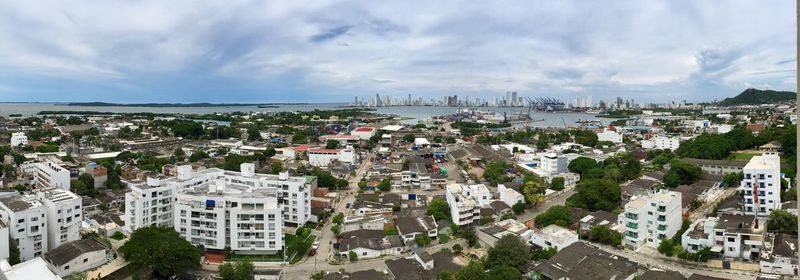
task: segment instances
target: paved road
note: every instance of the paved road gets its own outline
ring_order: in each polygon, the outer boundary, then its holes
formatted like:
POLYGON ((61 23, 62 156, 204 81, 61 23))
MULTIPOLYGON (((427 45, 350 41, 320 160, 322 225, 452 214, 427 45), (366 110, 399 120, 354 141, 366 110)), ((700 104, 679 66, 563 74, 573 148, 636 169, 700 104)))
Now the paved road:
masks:
POLYGON ((526 212, 520 215, 517 215, 517 220, 523 223, 534 218, 539 214, 545 211, 553 206, 560 205, 564 205, 567 198, 575 193, 574 187, 557 196, 549 200, 547 200, 542 204, 532 209, 527 209, 526 212))
POLYGON ((725 270, 687 265, 662 258, 655 258, 651 256, 642 254, 638 254, 634 251, 619 249, 613 247, 595 243, 592 244, 607 252, 628 258, 629 260, 650 268, 659 268, 665 270, 669 270, 681 272, 686 276, 690 274, 697 274, 722 278, 726 279, 743 280, 747 280, 756 279, 758 273, 735 270, 725 270))

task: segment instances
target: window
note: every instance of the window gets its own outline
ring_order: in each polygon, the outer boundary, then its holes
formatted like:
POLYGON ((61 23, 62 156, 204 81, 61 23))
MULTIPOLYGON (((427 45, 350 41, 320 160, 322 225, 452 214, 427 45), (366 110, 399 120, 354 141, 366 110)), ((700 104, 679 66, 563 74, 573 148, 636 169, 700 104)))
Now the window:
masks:
POLYGON ((68 264, 67 267, 66 265, 64 269, 66 270, 69 270, 69 266, 70 267, 68 264))
POLYGON ((83 264, 84 263, 88 262, 88 258, 86 258, 83 260, 83 264))

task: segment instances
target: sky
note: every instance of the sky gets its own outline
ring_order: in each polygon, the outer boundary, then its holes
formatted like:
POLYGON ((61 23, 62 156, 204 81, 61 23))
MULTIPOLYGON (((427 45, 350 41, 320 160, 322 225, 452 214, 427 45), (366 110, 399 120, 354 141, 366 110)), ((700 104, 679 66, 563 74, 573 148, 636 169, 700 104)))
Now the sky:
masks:
POLYGON ((796 43, 795 0, 741 1, 426 1, 422 0, 390 1, 51 1, 37 1, 0 1, 0 102, 63 102, 96 101, 128 103, 161 102, 346 102, 375 94, 435 98, 452 95, 488 98, 500 97, 507 91, 516 91, 522 96, 546 96, 566 100, 590 96, 596 101, 621 97, 642 102, 664 102, 676 100, 707 101, 733 96, 749 87, 794 91, 796 87, 796 43))

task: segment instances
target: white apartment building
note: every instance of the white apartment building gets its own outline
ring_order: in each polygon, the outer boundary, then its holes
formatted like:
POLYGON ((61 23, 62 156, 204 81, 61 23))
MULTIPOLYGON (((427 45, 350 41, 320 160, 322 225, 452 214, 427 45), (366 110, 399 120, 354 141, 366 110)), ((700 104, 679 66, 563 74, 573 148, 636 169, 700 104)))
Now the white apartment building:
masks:
POLYGON ((512 189, 508 188, 503 184, 498 184, 498 189, 500 201, 501 201, 508 205, 512 207, 518 203, 525 203, 524 196, 518 192, 512 189))
POLYGON ((625 226, 625 232, 623 240, 624 246, 636 249, 647 243, 658 246, 661 240, 672 237, 680 228, 682 224, 682 216, 681 193, 670 191, 662 190, 658 192, 642 196, 633 196, 630 201, 625 205, 624 210, 618 217, 618 223, 625 226))
POLYGON ((480 220, 480 208, 485 205, 489 205, 492 196, 488 189, 482 184, 477 185, 447 185, 445 195, 450 208, 451 216, 453 223, 460 226, 469 225, 480 220))
POLYGON ((126 212, 123 218, 126 230, 132 232, 138 228, 155 225, 162 226, 173 226, 173 206, 175 195, 192 187, 210 183, 211 181, 222 180, 227 184, 248 186, 257 189, 277 189, 278 203, 282 210, 282 222, 301 226, 311 218, 311 200, 312 189, 316 187, 316 177, 290 177, 286 171, 278 175, 255 174, 255 166, 251 163, 243 163, 240 168, 241 172, 229 171, 216 168, 207 169, 195 172, 187 165, 178 167, 177 176, 165 178, 148 178, 147 183, 129 184, 131 191, 125 194, 126 212))
POLYGON ((55 162, 50 160, 44 161, 33 164, 35 169, 34 174, 36 188, 43 189, 54 188, 58 188, 69 191, 70 189, 70 172, 55 162))
POLYGON ((313 166, 317 166, 324 167, 328 166, 331 162, 337 161, 345 163, 354 163, 356 160, 356 154, 355 150, 351 145, 346 148, 342 149, 309 149, 308 152, 309 163, 313 166))
POLYGON ((699 220, 692 224, 682 237, 682 247, 689 252, 696 252, 706 247, 710 247, 712 253, 721 255, 724 258, 738 260, 758 260, 765 245, 765 233, 766 225, 762 217, 757 222, 754 216, 734 215, 724 214, 717 217, 709 217, 703 220, 699 220))
POLYGON ((648 140, 643 140, 641 143, 642 148, 647 149, 658 149, 662 150, 667 149, 674 151, 679 148, 680 144, 680 137, 674 136, 675 137, 658 136, 648 140))
POLYGON ((532 244, 544 249, 556 248, 556 250, 560 250, 578 241, 579 239, 578 235, 573 231, 569 229, 553 224, 545 227, 539 230, 534 231, 532 235, 531 242, 532 244))
POLYGON ((622 143, 623 141, 623 135, 615 131, 605 128, 603 132, 599 132, 597 133, 598 141, 607 141, 615 143, 622 143))
POLYGON ((283 248, 283 227, 281 211, 278 204, 278 188, 262 188, 235 183, 227 183, 223 177, 210 182, 191 187, 178 193, 174 204, 175 230, 185 239, 195 245, 201 245, 208 249, 215 249, 222 250, 229 248, 239 254, 274 254, 283 248))
POLYGON ((780 181, 780 158, 777 150, 771 150, 763 148, 768 145, 762 146, 762 156, 753 156, 743 169, 744 178, 741 183, 739 189, 744 191, 743 201, 744 213, 747 215, 755 215, 757 210, 758 216, 768 216, 773 209, 780 209, 781 204, 780 195, 781 190, 780 181))
POLYGON ((562 155, 560 156, 554 153, 547 153, 540 158, 540 167, 546 177, 568 172, 568 158, 562 155))
POLYGON ((10 141, 10 145, 13 147, 24 146, 28 145, 28 139, 24 132, 13 132, 10 141))
POLYGON ((60 246, 65 243, 81 239, 79 231, 82 219, 82 198, 72 192, 59 189, 51 189, 35 193, 44 205, 47 211, 46 217, 47 227, 48 250, 52 250, 60 246))
POLYGON ((15 239, 20 253, 20 257, 22 261, 27 261, 41 256, 48 250, 47 225, 46 216, 47 208, 32 195, 22 196, 15 194, 0 198, 0 220, 8 226, 11 238, 15 239))

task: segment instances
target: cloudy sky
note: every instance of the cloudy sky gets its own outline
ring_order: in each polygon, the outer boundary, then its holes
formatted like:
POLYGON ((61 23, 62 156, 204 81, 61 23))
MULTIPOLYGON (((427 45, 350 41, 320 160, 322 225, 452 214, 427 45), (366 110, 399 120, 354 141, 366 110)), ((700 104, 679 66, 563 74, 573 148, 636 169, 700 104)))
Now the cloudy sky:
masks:
POLYGON ((710 100, 731 96, 748 87, 794 90, 796 86, 796 42, 795 5, 793 0, 742 1, 411 1, 377 1, 95 1, 82 5, 74 1, 0 1, 0 101, 207 102, 348 102, 355 96, 381 94, 435 97, 454 94, 492 98, 514 90, 525 96, 550 96, 570 100, 576 96, 591 96, 596 100, 619 96, 643 101, 710 100))

